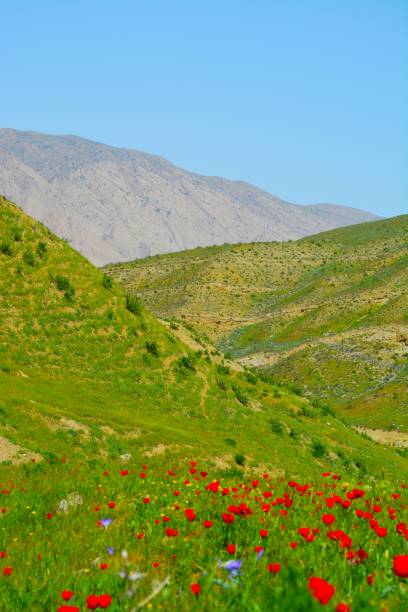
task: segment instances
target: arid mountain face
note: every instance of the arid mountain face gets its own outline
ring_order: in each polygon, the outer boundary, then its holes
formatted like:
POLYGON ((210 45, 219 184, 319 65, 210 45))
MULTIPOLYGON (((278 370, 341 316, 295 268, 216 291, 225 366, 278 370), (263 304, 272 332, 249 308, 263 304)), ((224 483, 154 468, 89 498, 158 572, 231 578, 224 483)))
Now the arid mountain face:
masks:
POLYGON ((100 265, 201 246, 229 243, 295 239, 329 229, 375 219, 374 215, 360 210, 334 205, 299 206, 288 203, 247 183, 197 175, 176 167, 163 158, 133 150, 112 147, 73 136, 54 136, 0 128, 0 193, 19 203, 28 214, 41 221, 96 265, 100 265))

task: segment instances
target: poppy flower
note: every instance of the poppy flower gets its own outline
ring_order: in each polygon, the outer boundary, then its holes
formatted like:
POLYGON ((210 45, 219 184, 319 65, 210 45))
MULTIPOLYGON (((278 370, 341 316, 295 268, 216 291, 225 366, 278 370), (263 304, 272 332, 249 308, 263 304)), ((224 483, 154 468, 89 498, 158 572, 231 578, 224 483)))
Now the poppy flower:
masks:
POLYGON ((273 573, 275 574, 279 573, 281 569, 281 565, 278 563, 270 563, 267 565, 267 569, 269 573, 273 573))
POLYGON ((144 505, 145 504, 149 504, 150 503, 150 499, 149 497, 145 497, 143 500, 144 505))
POLYGON ((336 612, 351 612, 351 608, 348 604, 341 602, 336 606, 336 612))
POLYGON ((70 605, 66 605, 64 604, 58 608, 58 612, 79 612, 79 607, 70 605))
POLYGON ((196 514, 194 510, 195 509, 188 508, 183 512, 185 512, 185 516, 187 520, 191 522, 195 520, 196 518, 196 514))
POLYGON ((165 532, 166 536, 171 537, 176 537, 178 535, 178 531, 176 529, 170 528, 166 528, 165 532))
POLYGON ((393 570, 395 575, 402 578, 408 578, 408 555, 398 555, 394 557, 393 562, 393 570))
POLYGON ((224 512, 222 515, 222 521, 223 519, 224 523, 229 524, 233 523, 235 521, 235 517, 233 514, 224 512))
POLYGON ((64 590, 61 594, 61 596, 64 601, 68 601, 72 598, 74 594, 72 591, 68 590, 64 590))
POLYGON ((333 514, 325 513, 327 514, 323 514, 322 518, 323 522, 327 525, 330 525, 335 522, 335 517, 333 514))
POLYGON ((112 509, 115 508, 115 504, 116 505, 114 501, 110 501, 108 504, 108 507, 112 509))
POLYGON ((7 553, 5 552, 7 551, 0 551, 0 558, 5 558, 7 553))
POLYGON ((234 544, 228 544, 226 548, 227 552, 230 554, 235 554, 236 550, 236 545, 234 544))
POLYGON ((260 529, 259 533, 261 538, 265 539, 268 535, 268 530, 264 529, 260 529))
POLYGON ((108 568, 108 564, 106 563, 101 563, 100 568, 103 572, 104 571, 108 568))
POLYGON ((205 520, 203 523, 204 527, 208 529, 212 527, 213 525, 212 521, 208 520, 205 520))
POLYGON ((124 469, 122 469, 120 474, 122 475, 120 476, 127 476, 128 474, 128 470, 124 469))
POLYGON ((333 596, 335 592, 335 588, 329 583, 325 580, 321 578, 317 577, 313 577, 309 579, 308 585, 312 595, 323 605, 327 604, 333 596))
POLYGON ((88 595, 86 602, 88 610, 89 609, 93 610, 98 608, 99 606, 99 598, 97 595, 93 594, 89 596, 88 595))
POLYGON ((197 596, 200 594, 201 588, 199 584, 198 583, 194 583, 190 585, 190 589, 192 593, 196 596, 197 596))
POLYGON ((5 566, 3 570, 3 576, 10 576, 12 574, 13 570, 13 568, 9 566, 5 566))
POLYGON ((108 594, 103 594, 99 596, 99 606, 104 609, 108 608, 110 605, 112 601, 112 597, 108 594))

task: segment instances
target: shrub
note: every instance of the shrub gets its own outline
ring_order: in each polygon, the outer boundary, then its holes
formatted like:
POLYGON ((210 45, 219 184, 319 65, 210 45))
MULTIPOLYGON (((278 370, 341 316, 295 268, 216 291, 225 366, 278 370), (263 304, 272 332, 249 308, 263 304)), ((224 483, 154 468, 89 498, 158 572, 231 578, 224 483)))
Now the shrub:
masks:
POLYGON ((272 432, 279 435, 282 435, 283 431, 283 427, 281 423, 277 420, 271 419, 270 422, 270 427, 272 432))
POLYGON ((11 228, 11 230, 12 236, 14 241, 17 242, 21 241, 22 237, 22 231, 19 227, 15 226, 11 228))
POLYGON ((0 252, 5 255, 10 256, 14 255, 13 254, 12 248, 10 244, 8 242, 4 242, 0 244, 0 252))
POLYGON ((237 465, 244 466, 245 462, 245 458, 244 454, 240 453, 237 453, 235 456, 235 461, 237 465))
POLYGON ((194 356, 190 354, 191 355, 184 355, 180 357, 177 363, 180 369, 181 368, 189 370, 194 371, 195 371, 195 361, 194 356))
POLYGON ((47 246, 45 242, 40 241, 37 246, 37 253, 40 258, 44 258, 46 256, 47 252, 47 246))
POLYGON ((226 438, 224 442, 230 446, 235 447, 236 445, 237 444, 235 439, 230 438, 226 438))
POLYGON ((318 440, 313 440, 312 443, 312 455, 317 458, 325 456, 327 453, 326 449, 323 443, 318 440))
POLYGON ((24 253, 23 258, 24 262, 28 265, 32 267, 36 266, 35 265, 35 258, 33 252, 32 253, 31 249, 27 249, 24 253))
POLYGON ((61 291, 65 291, 70 288, 70 284, 69 279, 63 276, 57 275, 55 278, 55 282, 57 289, 61 291))
POLYGON ((142 309, 141 303, 139 299, 136 295, 133 295, 127 294, 126 299, 126 306, 127 310, 133 314, 138 315, 142 314, 141 313, 142 309))
POLYGON ((232 388, 238 401, 243 405, 248 405, 249 401, 248 397, 244 394, 241 388, 235 385, 234 384, 232 388))
POLYGON ((150 353, 156 357, 160 356, 159 355, 159 350, 158 346, 156 342, 151 342, 147 341, 145 345, 146 350, 150 353))
POLYGON ((102 284, 105 289, 111 289, 113 285, 113 281, 111 277, 109 275, 105 274, 103 275, 102 284))

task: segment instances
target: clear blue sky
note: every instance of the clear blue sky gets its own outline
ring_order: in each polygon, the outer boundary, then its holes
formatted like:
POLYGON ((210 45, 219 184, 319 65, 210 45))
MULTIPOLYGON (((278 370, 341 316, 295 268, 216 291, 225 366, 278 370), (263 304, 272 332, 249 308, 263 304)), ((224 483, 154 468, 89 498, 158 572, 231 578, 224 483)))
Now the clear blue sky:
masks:
POLYGON ((295 203, 335 202, 363 208, 385 216, 408 212, 408 0, 0 0, 0 126, 54 133, 72 133, 111 144, 136 148, 165 156, 175 164, 200 173, 246 180, 295 203))

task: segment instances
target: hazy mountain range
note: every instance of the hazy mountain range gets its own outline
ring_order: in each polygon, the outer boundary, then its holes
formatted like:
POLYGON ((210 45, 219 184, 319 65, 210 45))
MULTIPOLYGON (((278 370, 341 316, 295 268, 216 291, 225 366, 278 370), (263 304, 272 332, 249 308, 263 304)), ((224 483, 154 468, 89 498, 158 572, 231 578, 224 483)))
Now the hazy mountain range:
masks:
POLYGON ((0 193, 17 202, 28 214, 41 221, 96 265, 100 265, 200 246, 230 243, 295 239, 325 230, 376 219, 374 214, 344 206, 328 204, 301 206, 286 202, 248 183, 198 175, 176 167, 164 158, 134 150, 113 147, 74 136, 56 136, 10 129, 0 129, 0 193))

